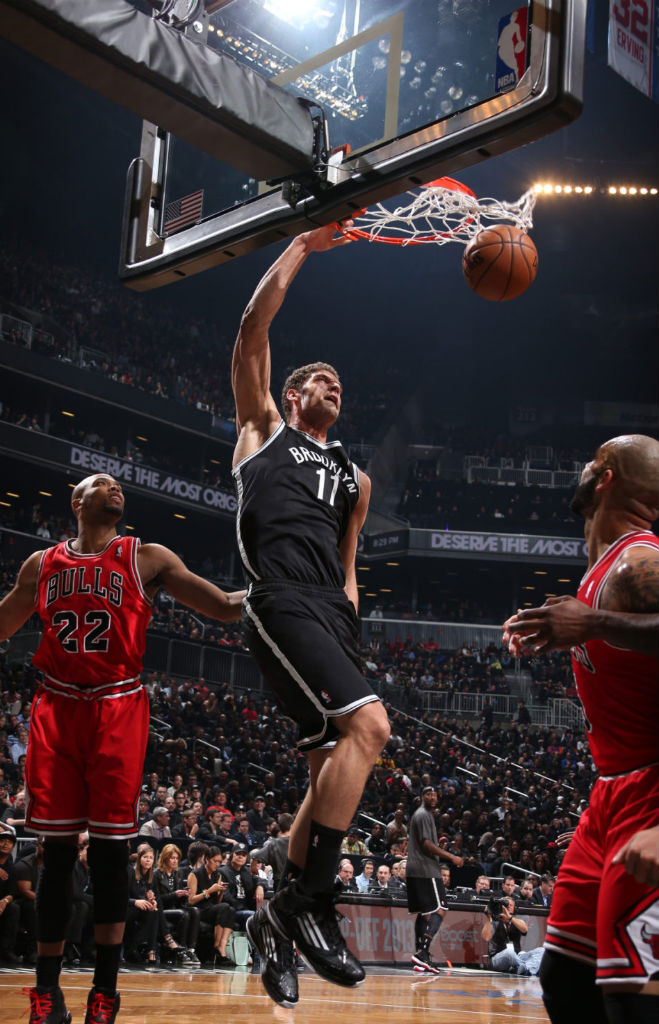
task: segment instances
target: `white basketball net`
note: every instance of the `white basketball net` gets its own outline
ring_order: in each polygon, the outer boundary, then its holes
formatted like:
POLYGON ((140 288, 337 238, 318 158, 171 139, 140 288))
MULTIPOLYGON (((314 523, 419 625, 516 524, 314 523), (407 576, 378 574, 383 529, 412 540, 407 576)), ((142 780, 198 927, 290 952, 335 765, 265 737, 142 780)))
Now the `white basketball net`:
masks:
POLYGON ((536 192, 529 190, 515 202, 510 203, 491 198, 480 199, 460 191, 431 185, 405 194, 413 198, 409 204, 391 210, 380 204, 370 207, 354 219, 355 235, 371 241, 403 245, 432 244, 443 245, 452 241, 465 245, 490 223, 511 222, 526 233, 533 227, 532 215, 536 200, 536 192))

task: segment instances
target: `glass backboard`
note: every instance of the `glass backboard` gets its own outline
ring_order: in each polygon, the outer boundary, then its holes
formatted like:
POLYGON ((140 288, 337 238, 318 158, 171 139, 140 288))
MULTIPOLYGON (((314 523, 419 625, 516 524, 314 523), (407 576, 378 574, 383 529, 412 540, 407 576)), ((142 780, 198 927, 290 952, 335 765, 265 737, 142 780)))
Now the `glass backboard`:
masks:
POLYGON ((350 216, 354 211, 430 180, 522 145, 571 121, 581 109, 586 0, 393 0, 208 0, 203 17, 185 31, 199 34, 201 46, 219 50, 323 112, 326 142, 313 174, 276 182, 258 181, 207 155, 145 121, 140 154, 129 171, 120 274, 125 283, 137 289, 153 288, 190 275, 318 224, 350 216))

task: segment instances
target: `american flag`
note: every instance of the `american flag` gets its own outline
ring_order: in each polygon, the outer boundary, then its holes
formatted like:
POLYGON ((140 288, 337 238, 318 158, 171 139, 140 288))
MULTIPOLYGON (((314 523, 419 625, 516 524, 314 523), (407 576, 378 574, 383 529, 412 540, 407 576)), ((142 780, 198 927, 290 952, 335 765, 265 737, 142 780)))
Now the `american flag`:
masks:
POLYGON ((169 234, 191 224, 196 223, 202 216, 204 190, 202 189, 166 205, 164 229, 165 234, 169 234))

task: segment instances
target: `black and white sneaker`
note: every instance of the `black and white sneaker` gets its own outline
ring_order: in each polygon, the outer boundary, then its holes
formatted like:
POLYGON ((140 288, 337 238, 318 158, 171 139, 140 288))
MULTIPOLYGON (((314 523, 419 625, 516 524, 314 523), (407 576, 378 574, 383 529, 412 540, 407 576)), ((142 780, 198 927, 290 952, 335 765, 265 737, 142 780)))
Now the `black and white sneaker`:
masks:
POLYGON ((291 1008, 297 1004, 299 998, 297 973, 292 942, 273 928, 264 905, 246 923, 246 930, 251 943, 259 952, 261 960, 261 976, 266 991, 272 1000, 282 1006, 291 1008))
POLYGON ((429 952, 425 950, 419 950, 412 955, 411 959, 411 963, 414 971, 418 973, 424 973, 439 974, 442 968, 451 965, 447 962, 439 963, 434 962, 430 956, 429 952))
POLYGON ((338 925, 339 916, 335 908, 333 895, 316 898, 308 895, 301 890, 297 880, 293 880, 285 889, 280 891, 266 907, 267 916, 279 934, 294 942, 302 958, 324 979, 344 987, 353 987, 362 983, 366 977, 363 967, 347 947, 338 925))

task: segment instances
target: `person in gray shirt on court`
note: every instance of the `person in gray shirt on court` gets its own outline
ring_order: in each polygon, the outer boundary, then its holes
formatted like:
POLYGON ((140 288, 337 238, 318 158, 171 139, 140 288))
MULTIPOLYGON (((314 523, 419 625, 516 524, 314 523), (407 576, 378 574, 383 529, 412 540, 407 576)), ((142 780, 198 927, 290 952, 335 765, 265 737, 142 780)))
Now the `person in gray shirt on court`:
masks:
POLYGON ((417 915, 415 925, 416 950, 411 959, 414 971, 418 973, 438 973, 446 963, 434 963, 430 955, 430 946, 441 925, 447 908, 445 904, 445 890, 441 877, 440 860, 446 860, 461 868, 464 860, 439 846, 434 814, 437 803, 437 793, 435 787, 427 786, 422 790, 422 802, 411 818, 409 828, 406 876, 409 912, 417 915))

